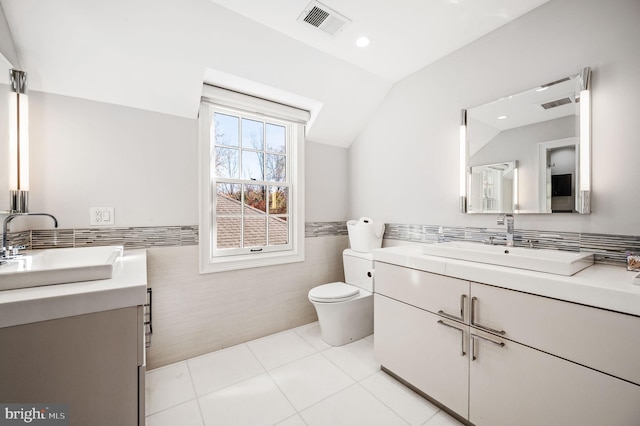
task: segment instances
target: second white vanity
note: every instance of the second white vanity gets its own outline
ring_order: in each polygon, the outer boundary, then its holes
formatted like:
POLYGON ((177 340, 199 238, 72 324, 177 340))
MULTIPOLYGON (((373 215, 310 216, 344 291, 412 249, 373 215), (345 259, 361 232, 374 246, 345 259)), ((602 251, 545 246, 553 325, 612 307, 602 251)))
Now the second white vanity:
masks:
POLYGON ((617 266, 594 265, 572 276, 565 276, 427 255, 423 254, 421 246, 407 245, 375 250, 375 352, 378 362, 387 370, 464 420, 475 425, 625 425, 640 424, 640 287, 632 284, 633 273, 617 266))
POLYGON ((70 425, 145 425, 145 307, 148 303, 147 298, 146 252, 142 250, 127 251, 113 260, 113 275, 106 279, 95 279, 94 268, 76 260, 92 259, 86 251, 102 250, 98 247, 94 249, 53 249, 19 258, 21 263, 29 263, 34 257, 32 270, 23 269, 24 274, 34 277, 17 277, 9 263, 4 279, 0 279, 0 284, 12 285, 16 288, 0 291, 0 402, 27 405, 35 404, 64 404, 68 409, 66 415, 70 425), (36 268, 41 261, 35 256, 54 258, 53 269, 36 268), (84 271, 89 273, 88 281, 80 281, 77 274, 84 271), (75 282, 59 283, 63 279, 75 279, 75 282), (52 285, 40 285, 47 278, 52 285), (25 284, 39 284, 25 287, 25 284))

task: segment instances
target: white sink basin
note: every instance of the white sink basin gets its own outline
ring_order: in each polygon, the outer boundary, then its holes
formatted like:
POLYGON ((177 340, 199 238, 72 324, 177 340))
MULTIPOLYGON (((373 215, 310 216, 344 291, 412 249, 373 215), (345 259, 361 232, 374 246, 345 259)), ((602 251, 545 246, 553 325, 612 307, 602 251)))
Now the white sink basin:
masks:
POLYGON ((510 267, 569 276, 594 264, 593 254, 589 254, 554 250, 486 245, 480 243, 462 242, 445 242, 447 243, 429 244, 424 246, 423 253, 429 255, 510 267))
POLYGON ((106 246, 100 247, 49 249, 24 255, 14 259, 6 260, 0 267, 0 290, 5 290, 65 283, 106 279, 112 278, 116 261, 122 254, 123 250, 122 246, 106 246))

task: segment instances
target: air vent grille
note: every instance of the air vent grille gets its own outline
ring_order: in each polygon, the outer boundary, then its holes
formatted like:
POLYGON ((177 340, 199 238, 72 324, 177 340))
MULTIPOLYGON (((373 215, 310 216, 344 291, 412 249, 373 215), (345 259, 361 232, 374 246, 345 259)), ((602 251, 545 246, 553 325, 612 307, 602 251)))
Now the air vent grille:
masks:
POLYGON ((320 27, 321 24, 325 21, 328 16, 330 16, 328 12, 319 8, 314 6, 310 12, 304 17, 304 21, 316 27, 320 27))
POLYGON ((321 3, 314 0, 308 5, 298 18, 298 21, 304 22, 316 28, 325 34, 332 36, 336 35, 343 30, 345 26, 351 22, 351 20, 321 3))
POLYGON ((545 109, 546 110, 560 106, 572 103, 572 102, 571 98, 567 97, 565 98, 564 98, 548 102, 541 104, 541 107, 545 109))

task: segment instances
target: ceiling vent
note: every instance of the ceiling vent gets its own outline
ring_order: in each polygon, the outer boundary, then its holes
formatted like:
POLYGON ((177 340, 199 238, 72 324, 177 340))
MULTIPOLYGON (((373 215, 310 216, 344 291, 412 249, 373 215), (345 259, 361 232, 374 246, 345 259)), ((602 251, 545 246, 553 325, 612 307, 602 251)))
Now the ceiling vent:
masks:
POLYGON ((568 104, 570 104, 573 102, 571 98, 567 97, 559 99, 553 101, 547 102, 540 105, 543 109, 547 110, 553 108, 568 104))
POLYGON ((351 20, 318 1, 312 1, 298 17, 298 21, 303 22, 316 28, 325 34, 332 36, 336 35, 343 30, 345 26, 351 22, 351 20))

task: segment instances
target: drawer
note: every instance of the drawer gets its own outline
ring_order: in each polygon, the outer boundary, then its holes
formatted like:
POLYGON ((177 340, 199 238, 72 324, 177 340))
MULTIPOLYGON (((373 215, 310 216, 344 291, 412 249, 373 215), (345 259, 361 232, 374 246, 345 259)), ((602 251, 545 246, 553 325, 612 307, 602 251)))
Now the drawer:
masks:
POLYGON ((474 323, 504 332, 503 337, 635 383, 640 385, 640 317, 633 316, 553 299, 476 283, 471 283, 471 296, 474 300, 474 323))
POLYGON ((442 315, 467 323, 469 319, 469 298, 468 298, 470 283, 467 281, 402 267, 396 266, 381 262, 375 262, 375 292, 434 313, 442 315))

